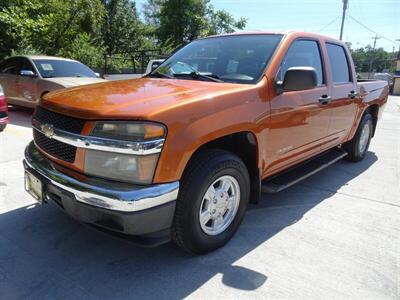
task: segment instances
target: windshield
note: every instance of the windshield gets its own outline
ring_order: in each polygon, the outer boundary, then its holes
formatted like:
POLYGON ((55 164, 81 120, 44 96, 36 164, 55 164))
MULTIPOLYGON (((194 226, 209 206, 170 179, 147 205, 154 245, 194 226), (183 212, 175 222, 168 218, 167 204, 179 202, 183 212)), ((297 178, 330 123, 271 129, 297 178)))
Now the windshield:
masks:
POLYGON ((174 78, 193 79, 204 80, 204 77, 216 78, 220 81, 238 83, 254 83, 258 81, 282 37, 281 35, 265 34, 256 34, 252 35, 234 35, 203 39, 194 41, 178 51, 153 71, 151 75, 166 75, 174 78))
POLYGON ((96 74, 89 68, 81 63, 75 61, 59 60, 41 59, 33 60, 33 61, 37 68, 40 74, 43 78, 60 77, 96 77, 96 74))

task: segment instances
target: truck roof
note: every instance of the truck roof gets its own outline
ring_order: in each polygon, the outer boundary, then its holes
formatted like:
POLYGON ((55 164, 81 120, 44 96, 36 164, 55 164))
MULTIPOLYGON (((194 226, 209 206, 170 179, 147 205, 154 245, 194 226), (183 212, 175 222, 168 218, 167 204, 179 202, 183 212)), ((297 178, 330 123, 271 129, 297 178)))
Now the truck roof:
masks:
POLYGON ((338 43, 343 44, 345 43, 333 37, 328 36, 315 33, 301 31, 285 30, 276 30, 272 31, 266 30, 260 30, 258 31, 241 31, 216 35, 209 36, 204 38, 204 39, 217 37, 226 36, 247 35, 254 35, 261 34, 259 35, 268 34, 275 34, 287 36, 288 35, 301 35, 309 37, 320 38, 322 38, 328 40, 333 40, 338 43))

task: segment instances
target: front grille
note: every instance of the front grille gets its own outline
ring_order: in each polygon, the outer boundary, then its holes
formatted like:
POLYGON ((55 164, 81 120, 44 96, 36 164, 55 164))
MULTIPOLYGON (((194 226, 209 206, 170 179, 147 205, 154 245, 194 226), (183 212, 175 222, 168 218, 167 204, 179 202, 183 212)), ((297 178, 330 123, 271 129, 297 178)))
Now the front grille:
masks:
POLYGON ((32 118, 38 121, 42 124, 50 124, 59 129, 73 133, 80 134, 85 124, 85 120, 67 116, 47 110, 39 106, 38 105, 32 118))
POLYGON ((72 163, 75 161, 77 147, 66 144, 53 139, 48 138, 43 134, 35 129, 33 131, 34 140, 37 146, 47 153, 54 157, 67 162, 72 163))

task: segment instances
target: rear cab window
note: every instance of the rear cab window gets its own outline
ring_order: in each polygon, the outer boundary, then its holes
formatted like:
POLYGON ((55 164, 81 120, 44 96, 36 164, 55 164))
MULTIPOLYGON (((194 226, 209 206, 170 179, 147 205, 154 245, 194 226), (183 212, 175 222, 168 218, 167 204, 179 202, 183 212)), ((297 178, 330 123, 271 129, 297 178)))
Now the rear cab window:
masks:
POLYGON ((348 58, 345 49, 341 46, 336 44, 330 43, 326 43, 326 47, 327 51, 332 74, 332 78, 333 84, 340 84, 352 82, 349 64, 348 58))

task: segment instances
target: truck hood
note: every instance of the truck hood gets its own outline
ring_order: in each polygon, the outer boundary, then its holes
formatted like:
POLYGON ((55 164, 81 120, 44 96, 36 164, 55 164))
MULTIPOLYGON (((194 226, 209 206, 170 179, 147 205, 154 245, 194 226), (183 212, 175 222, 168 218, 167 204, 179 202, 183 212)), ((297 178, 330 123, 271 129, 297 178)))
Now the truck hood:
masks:
POLYGON ((60 90, 47 94, 41 102, 41 106, 57 112, 85 119, 153 119, 160 113, 174 109, 174 107, 199 101, 206 99, 210 99, 220 94, 224 94, 255 87, 252 85, 224 83, 175 79, 142 78, 119 81, 111 81, 66 89, 60 90))
POLYGON ((104 82, 105 80, 100 78, 86 77, 57 77, 53 78, 45 78, 42 80, 55 83, 67 88, 69 87, 73 87, 81 85, 91 84, 93 83, 104 82))

